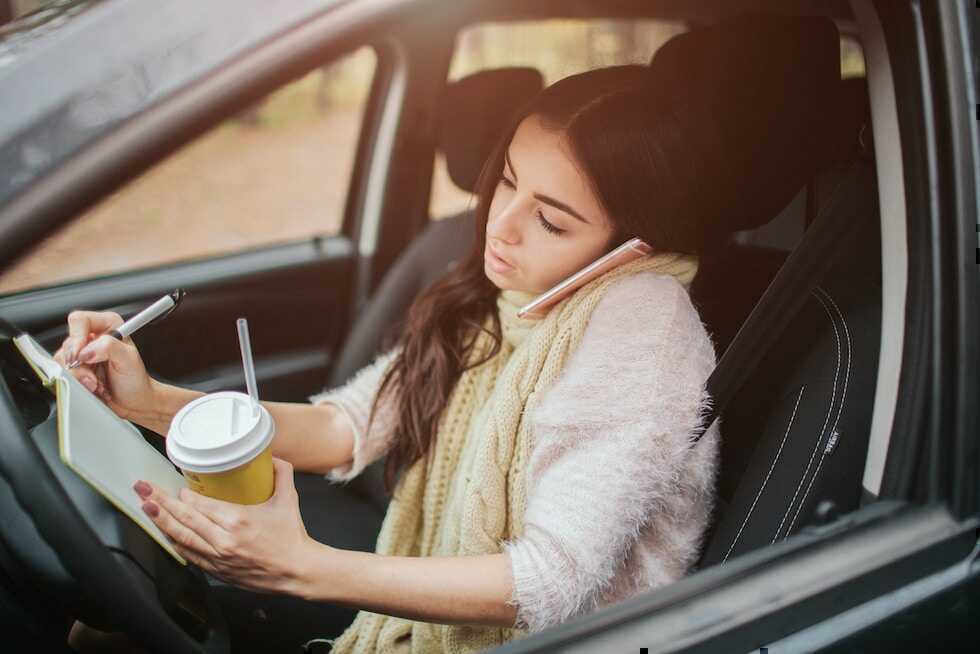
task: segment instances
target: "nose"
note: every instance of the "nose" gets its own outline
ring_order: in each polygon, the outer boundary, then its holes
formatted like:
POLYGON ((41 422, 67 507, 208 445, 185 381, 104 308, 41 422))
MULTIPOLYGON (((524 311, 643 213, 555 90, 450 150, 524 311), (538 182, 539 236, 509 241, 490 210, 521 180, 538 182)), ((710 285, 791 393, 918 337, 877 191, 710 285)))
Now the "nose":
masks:
POLYGON ((515 195, 496 215, 491 214, 488 218, 487 231, 487 237, 512 245, 519 244, 521 237, 520 202, 515 195))

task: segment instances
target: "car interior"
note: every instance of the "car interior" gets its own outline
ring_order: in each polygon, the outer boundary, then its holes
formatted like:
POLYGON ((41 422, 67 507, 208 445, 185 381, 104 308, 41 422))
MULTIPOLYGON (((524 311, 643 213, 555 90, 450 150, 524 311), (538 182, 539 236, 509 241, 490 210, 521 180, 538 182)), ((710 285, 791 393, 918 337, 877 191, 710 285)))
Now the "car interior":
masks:
MULTIPOLYGON (((741 147, 752 148, 751 163, 762 164, 759 187, 745 190, 746 202, 730 214, 731 222, 713 226, 712 247, 705 253, 691 292, 721 358, 784 264, 792 247, 800 247, 830 219, 820 213, 834 198, 833 212, 849 214, 860 226, 835 244, 844 253, 841 262, 806 293, 805 303, 728 405, 723 417, 723 464, 719 482, 720 504, 700 566, 707 567, 787 538, 809 524, 828 520, 859 507, 877 371, 881 313, 881 254, 866 80, 839 80, 837 33, 820 20, 770 19, 770 28, 781 35, 785 68, 725 97, 721 102, 774 109, 758 116, 758 129, 737 135, 741 147), (794 196, 805 196, 805 229, 800 242, 771 246, 738 243, 735 236, 792 217, 794 196), (846 173, 857 174, 856 183, 844 185, 846 173), (790 95, 793 101, 780 103, 781 95, 790 95)), ((354 322, 327 386, 340 386, 377 356, 396 333, 412 299, 467 253, 473 242, 474 212, 469 210, 434 222, 399 257, 354 322)), ((472 192, 486 156, 511 115, 499 109, 505 101, 515 110, 543 84, 540 73, 528 67, 481 71, 448 85, 442 105, 453 109, 443 116, 439 143, 454 183, 472 192), (492 96, 494 111, 482 110, 492 96)), ((660 65, 666 78, 689 70, 689 61, 715 62, 740 55, 741 70, 706 65, 699 80, 712 92, 755 76, 775 52, 770 38, 754 53, 747 45, 751 31, 768 21, 758 18, 746 24, 724 25, 679 36, 660 49, 650 65, 654 80, 660 65)), ((355 494, 372 503, 382 517, 389 498, 383 487, 383 457, 346 486, 355 494)))
MULTIPOLYGON (((835 459, 851 465, 845 472, 828 462, 827 479, 817 484, 812 452, 826 449, 833 433, 867 433, 870 421, 870 398, 845 400, 849 386, 873 393, 876 374, 880 315, 880 250, 874 214, 863 220, 864 229, 853 237, 851 261, 810 294, 807 305, 769 356, 724 417, 725 459, 722 498, 743 503, 750 488, 758 489, 775 447, 789 444, 765 487, 760 516, 795 516, 811 514, 818 499, 833 498, 840 509, 852 509, 858 505, 863 448, 859 438, 849 438, 846 446, 859 448, 835 459), (792 388, 773 398, 772 388, 792 388), (793 493, 801 485, 812 492, 793 493), (811 387, 803 403, 802 388, 811 387), (783 440, 791 430, 794 440, 783 440)), ((870 117, 864 79, 838 81, 835 34, 812 34, 814 25, 804 25, 802 35, 793 32, 795 43, 804 44, 805 59, 791 69, 812 91, 761 120, 767 129, 740 135, 769 156, 772 168, 759 176, 767 188, 748 191, 756 206, 743 206, 728 224, 716 226, 714 247, 704 256, 691 293, 721 357, 789 254, 781 248, 738 244, 733 235, 785 218, 779 213, 797 193, 820 194, 807 203, 811 223, 841 181, 841 170, 851 166, 865 168, 874 156, 866 142, 870 117), (826 133, 814 133, 813 122, 799 117, 808 112, 832 115, 839 111, 839 119, 825 125, 826 133), (812 143, 787 155, 785 143, 812 143), (827 80, 826 86, 813 90, 815 79, 827 80)), ((353 325, 328 385, 339 386, 381 352, 384 338, 394 335, 412 299, 469 251, 473 238, 473 210, 433 222, 396 262, 353 325)), ((449 85, 445 104, 455 110, 444 118, 444 134, 494 134, 505 126, 508 114, 459 111, 455 108, 487 106, 484 98, 509 99, 514 90, 513 111, 542 84, 540 76, 528 68, 483 71, 449 85)), ((696 40, 677 37, 656 56, 684 59, 705 51, 715 61, 744 46, 744 35, 729 27, 696 33, 696 40)), ((472 190, 494 138, 478 142, 456 138, 441 140, 452 180, 472 190)), ((388 502, 381 481, 382 458, 348 485, 383 509, 388 502)), ((761 544, 783 538, 802 525, 788 518, 776 530, 771 523, 752 524, 739 542, 761 544)), ((782 79, 767 88, 757 88, 755 99, 773 100, 794 80, 782 79)), ((862 193, 874 196, 875 186, 860 188, 862 193)), ((759 62, 746 56, 746 68, 759 62)))
MULTIPOLYGON (((685 89, 713 109, 732 154, 731 169, 756 170, 751 186, 734 188, 729 174, 705 181, 705 189, 731 201, 725 221, 712 224, 690 294, 717 349, 718 369, 709 384, 720 400, 712 419, 720 420, 723 442, 718 504, 698 569, 710 568, 828 522, 877 499, 865 480, 878 389, 883 316, 882 259, 883 245, 871 96, 867 77, 841 78, 841 36, 862 42, 847 3, 828 3, 827 17, 811 2, 796 13, 774 3, 746 3, 753 12, 734 12, 726 21, 681 8, 646 17, 639 3, 614 4, 620 16, 683 19, 688 27, 645 60, 651 83, 685 89)), ((380 246, 361 284, 350 307, 335 310, 342 328, 329 327, 336 355, 324 356, 328 376, 319 387, 340 387, 393 343, 412 300, 473 248, 474 212, 470 209, 392 228, 406 245, 380 246)), ((432 146, 444 158, 450 179, 461 190, 472 193, 490 149, 520 106, 546 84, 544 74, 532 66, 518 65, 481 70, 445 83, 446 60, 432 66, 442 73, 434 98, 432 146)), ((229 623, 232 651, 270 651, 343 630, 356 613, 346 608, 309 605, 294 598, 259 596, 208 578, 212 597, 229 623)), ((305 524, 313 537, 338 547, 372 551, 389 499, 383 484, 384 457, 347 484, 335 485, 310 472, 295 475, 305 524)), ((484 22, 564 17, 553 2, 525 11, 508 2, 501 8, 483 7, 454 15, 456 31, 484 22)), ((29 582, 16 574, 26 543, 0 543, 5 582, 18 588, 29 582)), ((250 290, 263 294, 277 282, 273 277, 257 287, 240 286, 220 310, 231 315, 250 290)), ((68 602, 68 607, 99 625, 112 626, 112 618, 68 602)), ((586 18, 604 14, 594 3, 572 3, 571 14, 586 18)), ((288 282, 309 284, 310 292, 323 285, 322 269, 288 282)), ((410 183, 392 173, 389 185, 410 183)), ((338 289, 325 293, 342 306, 338 289)), ((361 153, 378 143, 361 142, 361 153)), ((147 364, 167 366, 162 357, 147 364)), ((189 616, 204 610, 184 607, 189 616)))

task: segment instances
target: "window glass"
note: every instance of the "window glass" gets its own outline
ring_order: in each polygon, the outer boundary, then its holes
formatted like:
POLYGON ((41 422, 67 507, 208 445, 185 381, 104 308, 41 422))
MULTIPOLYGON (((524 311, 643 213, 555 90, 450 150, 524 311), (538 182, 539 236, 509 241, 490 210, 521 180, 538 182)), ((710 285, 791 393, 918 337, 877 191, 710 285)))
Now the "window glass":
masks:
MULTIPOLYGON (((686 30, 684 23, 649 20, 607 20, 564 19, 558 20, 508 22, 479 24, 462 31, 458 36, 448 79, 453 81, 484 69, 514 66, 531 66, 542 72, 546 86, 569 75, 592 69, 621 64, 648 63, 657 49, 673 36, 686 30)), ((449 177, 443 154, 437 152, 430 198, 430 215, 435 219, 451 216, 473 205, 470 193, 456 187, 449 177)))
POLYGON ((494 23, 483 24, 466 29, 460 33, 450 71, 450 80, 456 80, 483 69, 510 66, 531 66, 541 71, 547 85, 567 76, 590 69, 629 63, 649 63, 655 51, 671 37, 687 30, 683 23, 647 20, 600 20, 564 19, 558 20, 494 23))
POLYGON ((375 52, 365 47, 328 66, 318 69, 283 87, 201 136, 53 234, 0 277, 0 294, 115 273, 238 252, 291 241, 335 234, 340 230, 360 126, 375 67, 375 52))
POLYGON ((865 61, 862 47, 855 38, 848 36, 841 37, 841 75, 842 79, 846 79, 856 77, 866 77, 865 61))

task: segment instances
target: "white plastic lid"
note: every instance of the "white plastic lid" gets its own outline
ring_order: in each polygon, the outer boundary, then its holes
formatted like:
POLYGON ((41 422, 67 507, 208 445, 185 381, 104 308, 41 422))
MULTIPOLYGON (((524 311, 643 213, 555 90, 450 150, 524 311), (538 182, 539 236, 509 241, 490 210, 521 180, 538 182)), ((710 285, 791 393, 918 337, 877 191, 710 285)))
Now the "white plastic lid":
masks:
POLYGON ((260 405, 253 405, 248 395, 232 391, 225 391, 206 395, 187 404, 173 418, 166 440, 166 449, 169 459, 180 468, 193 472, 208 473, 223 472, 247 463, 262 452, 272 441, 275 431, 275 426, 267 410, 260 405))

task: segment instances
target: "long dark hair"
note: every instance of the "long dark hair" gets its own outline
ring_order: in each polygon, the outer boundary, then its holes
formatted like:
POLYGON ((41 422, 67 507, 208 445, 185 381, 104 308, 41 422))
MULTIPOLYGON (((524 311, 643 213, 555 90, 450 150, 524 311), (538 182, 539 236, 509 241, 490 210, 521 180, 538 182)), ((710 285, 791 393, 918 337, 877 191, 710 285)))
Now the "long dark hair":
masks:
POLYGON ((397 415, 384 473, 386 490, 391 493, 401 472, 433 451, 439 420, 462 373, 495 357, 501 348, 501 326, 496 306, 499 290, 485 275, 483 258, 489 207, 503 169, 505 152, 521 120, 534 114, 546 128, 562 133, 614 226, 607 251, 633 236, 642 238, 655 249, 697 254, 703 238, 702 222, 710 200, 710 187, 703 163, 711 153, 711 135, 696 118, 693 108, 656 93, 646 82, 647 68, 640 66, 616 66, 569 76, 544 89, 520 111, 485 165, 478 184, 474 247, 462 262, 420 295, 410 307, 405 326, 396 344, 402 347, 384 376, 368 420, 372 420, 383 397, 394 392, 397 415), (492 319, 493 347, 483 358, 466 366, 477 336, 488 317, 492 319))

